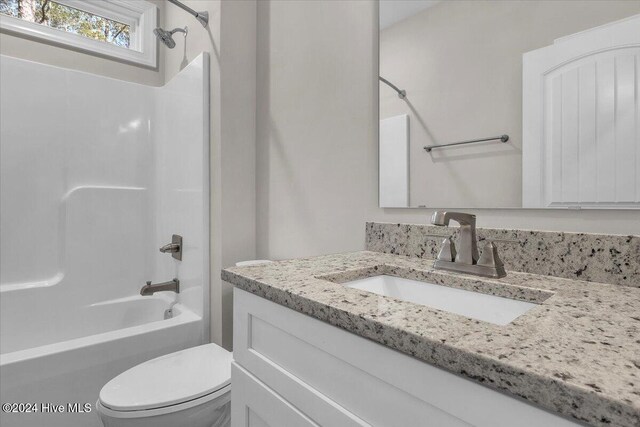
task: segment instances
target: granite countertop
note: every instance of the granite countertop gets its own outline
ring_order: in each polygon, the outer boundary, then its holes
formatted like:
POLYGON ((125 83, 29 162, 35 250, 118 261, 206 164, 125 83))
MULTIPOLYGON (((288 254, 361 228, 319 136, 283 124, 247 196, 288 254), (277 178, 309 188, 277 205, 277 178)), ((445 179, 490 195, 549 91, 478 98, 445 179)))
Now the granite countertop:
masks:
POLYGON ((434 270, 430 260, 366 251, 284 261, 258 266, 228 268, 222 272, 222 279, 244 290, 372 340, 488 386, 517 396, 547 409, 592 425, 640 426, 640 289, 510 271, 504 279, 488 279, 434 270), (339 283, 380 274, 389 274, 533 302, 540 304, 509 324, 501 326, 343 286, 339 283))

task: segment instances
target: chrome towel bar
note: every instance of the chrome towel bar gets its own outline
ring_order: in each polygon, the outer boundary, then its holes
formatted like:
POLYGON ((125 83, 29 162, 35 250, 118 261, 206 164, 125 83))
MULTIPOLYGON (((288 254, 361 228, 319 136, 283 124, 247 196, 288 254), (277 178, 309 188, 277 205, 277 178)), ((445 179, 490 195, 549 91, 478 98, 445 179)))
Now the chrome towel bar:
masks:
POLYGON ((433 149, 438 148, 453 146, 473 143, 489 141, 495 140, 499 140, 503 143, 505 143, 509 140, 509 136, 505 134, 500 136, 464 141, 445 144, 425 146, 423 147, 427 152, 431 152, 433 149))

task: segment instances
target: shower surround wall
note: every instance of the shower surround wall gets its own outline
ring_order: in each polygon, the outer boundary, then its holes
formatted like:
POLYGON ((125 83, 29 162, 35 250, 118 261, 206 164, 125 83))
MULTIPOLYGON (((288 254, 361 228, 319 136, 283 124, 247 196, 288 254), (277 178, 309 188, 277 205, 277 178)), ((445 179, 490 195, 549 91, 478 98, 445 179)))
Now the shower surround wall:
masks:
MULTIPOLYGON (((201 54, 162 88, 150 87, 8 57, 0 56, 0 140, 0 350, 3 402, 25 401, 94 403, 101 386, 121 371, 152 357, 208 341, 208 126, 208 55, 201 54), (173 294, 140 297, 139 290, 147 280, 164 281, 177 277, 182 283, 174 318, 163 321, 164 312, 175 299, 173 294), (184 236, 183 262, 157 251, 175 233, 184 236)), ((96 414, 18 417, 2 413, 2 425, 29 425, 100 426, 96 414)))

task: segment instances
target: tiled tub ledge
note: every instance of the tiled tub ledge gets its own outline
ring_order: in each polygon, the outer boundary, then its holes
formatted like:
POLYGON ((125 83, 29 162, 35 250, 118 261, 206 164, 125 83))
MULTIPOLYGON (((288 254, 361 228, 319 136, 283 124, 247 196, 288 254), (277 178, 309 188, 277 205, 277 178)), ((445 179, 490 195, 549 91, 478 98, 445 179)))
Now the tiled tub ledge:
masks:
MULTIPOLYGON (((499 248, 499 252, 507 270, 532 273, 588 281, 640 287, 640 236, 630 235, 612 235, 478 228, 477 232, 479 240, 493 240, 499 248)), ((366 250, 431 259, 436 257, 444 237, 457 236, 457 229, 420 224, 397 224, 368 222, 366 226, 366 250)))
POLYGON ((517 396, 542 407, 591 425, 640 426, 640 289, 636 288, 510 271, 504 279, 489 279, 432 270, 432 260, 367 251, 277 262, 259 266, 231 268, 223 271, 222 278, 239 288, 407 354, 495 389, 517 396), (475 320, 443 311, 343 286, 343 282, 379 274, 388 274, 541 304, 503 326, 475 320))

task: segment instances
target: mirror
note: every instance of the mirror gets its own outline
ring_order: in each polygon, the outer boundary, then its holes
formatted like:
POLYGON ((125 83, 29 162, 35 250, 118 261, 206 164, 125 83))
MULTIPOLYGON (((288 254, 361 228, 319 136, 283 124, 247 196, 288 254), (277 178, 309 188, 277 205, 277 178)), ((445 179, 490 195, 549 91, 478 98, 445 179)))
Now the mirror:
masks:
POLYGON ((639 84, 640 50, 640 32, 629 19, 640 19, 640 2, 614 1, 494 1, 380 0, 379 5, 379 193, 380 207, 479 208, 640 208, 640 154, 640 121, 639 84), (623 37, 625 49, 609 45, 598 46, 594 41, 623 37), (562 64, 551 62, 558 56, 565 55, 562 64))

